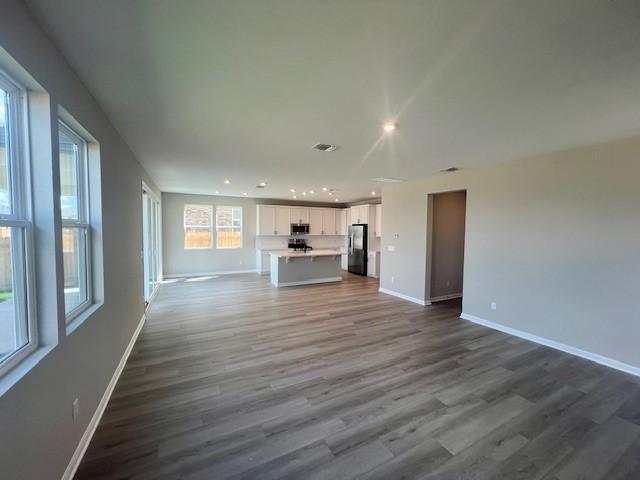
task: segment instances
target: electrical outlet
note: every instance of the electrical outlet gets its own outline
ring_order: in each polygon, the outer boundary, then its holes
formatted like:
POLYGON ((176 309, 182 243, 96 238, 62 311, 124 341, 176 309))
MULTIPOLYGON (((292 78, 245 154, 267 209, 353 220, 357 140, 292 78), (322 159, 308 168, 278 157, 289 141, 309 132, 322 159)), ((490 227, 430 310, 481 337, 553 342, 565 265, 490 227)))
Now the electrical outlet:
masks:
POLYGON ((79 413, 79 399, 77 398, 75 398, 72 404, 72 417, 74 421, 76 421, 78 417, 79 413))
POLYGON ((387 248, 387 250, 391 252, 395 251, 395 246, 393 245, 388 245, 387 248))
POLYGON ((491 310, 497 310, 497 304, 496 302, 492 302, 491 305, 491 310))

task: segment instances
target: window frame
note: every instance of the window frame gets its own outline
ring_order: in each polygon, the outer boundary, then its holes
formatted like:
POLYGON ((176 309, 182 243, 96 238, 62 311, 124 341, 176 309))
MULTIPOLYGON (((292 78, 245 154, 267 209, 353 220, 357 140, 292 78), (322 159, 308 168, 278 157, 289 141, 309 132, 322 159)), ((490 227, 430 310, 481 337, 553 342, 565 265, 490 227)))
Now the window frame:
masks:
MULTIPOLYGON (((61 218, 61 237, 65 229, 75 229, 82 232, 86 260, 83 274, 86 284, 87 299, 66 313, 66 298, 65 302, 65 321, 67 326, 93 304, 93 259, 90 214, 90 205, 88 159, 88 150, 89 142, 69 126, 60 118, 58 118, 59 136, 61 131, 78 145, 78 156, 76 168, 76 180, 78 184, 77 195, 77 219, 68 219, 62 218, 62 213, 60 208, 61 218)), ((58 151, 58 163, 61 155, 58 151)))
POLYGON ((224 250, 228 250, 243 249, 243 206, 217 205, 215 212, 215 223, 216 239, 215 243, 216 245, 216 249, 224 250), (233 229, 239 227, 231 226, 218 226, 218 210, 223 208, 228 208, 232 209, 232 224, 233 222, 233 209, 240 209, 240 224, 239 228, 240 238, 240 245, 233 247, 220 247, 218 244, 218 236, 217 236, 219 228, 229 231, 233 231, 233 229))
POLYGON ((184 244, 184 250, 208 250, 213 249, 214 243, 213 232, 214 234, 214 210, 212 205, 204 204, 184 204, 183 209, 183 222, 184 244), (204 227, 196 225, 187 225, 186 212, 189 207, 207 208, 209 212, 209 216, 210 220, 209 224, 210 240, 209 246, 205 247, 192 247, 187 245, 187 228, 202 228, 204 231, 204 227))
POLYGON ((13 294, 22 297, 17 307, 25 310, 22 314, 26 315, 27 343, 14 351, 0 362, 0 378, 4 375, 39 347, 39 335, 35 304, 35 287, 33 235, 33 224, 31 216, 30 194, 32 186, 30 180, 30 160, 27 141, 28 129, 27 90, 0 69, 0 87, 9 97, 6 107, 7 131, 8 185, 10 189, 11 213, 0 214, 0 226, 18 228, 22 229, 22 247, 19 252, 21 268, 17 271, 13 266, 17 253, 12 249, 12 268, 14 279, 18 279, 18 285, 24 286, 24 290, 13 294))

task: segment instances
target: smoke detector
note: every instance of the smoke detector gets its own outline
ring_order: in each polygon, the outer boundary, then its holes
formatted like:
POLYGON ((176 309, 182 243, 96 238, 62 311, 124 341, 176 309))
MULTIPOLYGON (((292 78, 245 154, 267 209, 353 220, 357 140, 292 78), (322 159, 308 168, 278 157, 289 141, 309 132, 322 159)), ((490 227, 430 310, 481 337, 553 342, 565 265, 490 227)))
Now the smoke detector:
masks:
POLYGON ((317 143, 311 148, 324 152, 330 152, 335 151, 338 147, 335 145, 319 143, 317 143))

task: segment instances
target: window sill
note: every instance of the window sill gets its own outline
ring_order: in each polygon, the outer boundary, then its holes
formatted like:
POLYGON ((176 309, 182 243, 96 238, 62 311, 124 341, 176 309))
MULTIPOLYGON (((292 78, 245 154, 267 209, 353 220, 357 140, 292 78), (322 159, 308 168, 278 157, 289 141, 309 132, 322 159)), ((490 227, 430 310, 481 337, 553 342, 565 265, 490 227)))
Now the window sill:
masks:
POLYGON ((73 320, 66 325, 66 335, 68 336, 80 326, 86 320, 96 312, 102 307, 102 302, 97 304, 93 304, 88 307, 76 316, 73 319, 73 320))
POLYGON ((16 384, 23 379, 25 375, 41 361, 56 345, 45 345, 37 348, 19 363, 16 365, 1 378, 0 379, 0 398, 16 384))

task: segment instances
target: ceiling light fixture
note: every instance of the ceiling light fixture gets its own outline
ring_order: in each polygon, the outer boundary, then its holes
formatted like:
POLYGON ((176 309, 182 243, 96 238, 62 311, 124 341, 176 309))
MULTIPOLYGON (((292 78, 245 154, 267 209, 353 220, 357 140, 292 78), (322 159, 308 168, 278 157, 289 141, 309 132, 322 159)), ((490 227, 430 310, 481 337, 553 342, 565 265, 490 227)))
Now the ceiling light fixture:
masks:
POLYGON ((309 193, 311 195, 313 195, 315 193, 314 190, 310 190, 309 193))
POLYGON ((293 199, 297 199, 297 195, 293 195, 292 199, 293 197, 293 199))
POLYGON ((290 191, 291 193, 295 193, 297 191, 293 188, 291 188, 290 191))
POLYGON ((246 196, 247 196, 248 193, 247 192, 243 192, 243 195, 246 196))
POLYGON ((375 190, 374 192, 373 190, 371 193, 372 196, 375 196, 376 194, 375 190))
POLYGON ((322 190, 326 192, 328 189, 327 187, 322 187, 322 190))
POLYGON ((395 122, 386 122, 383 126, 383 130, 386 132, 393 132, 396 128, 397 126, 395 122))
POLYGON ((330 192, 328 193, 330 197, 331 196, 333 195, 333 192, 330 192))
POLYGON ((339 202, 339 199, 337 198, 333 201, 338 202, 339 202))
POLYGON ((265 181, 261 182, 258 184, 262 187, 265 187, 267 184, 267 182, 263 182, 265 181))
POLYGON ((306 196, 307 194, 306 190, 305 192, 304 190, 302 193, 303 196, 306 196))
POLYGON ((225 179, 224 182, 225 184, 229 184, 232 182, 228 179, 225 179))

